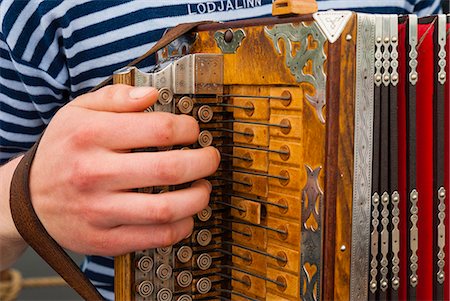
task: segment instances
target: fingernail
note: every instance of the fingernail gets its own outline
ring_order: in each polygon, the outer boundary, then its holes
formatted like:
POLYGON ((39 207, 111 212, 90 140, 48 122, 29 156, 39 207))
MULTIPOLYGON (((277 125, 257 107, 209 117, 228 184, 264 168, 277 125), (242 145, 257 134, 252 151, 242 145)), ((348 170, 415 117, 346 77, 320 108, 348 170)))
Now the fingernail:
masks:
POLYGON ((192 232, 191 232, 184 238, 187 239, 192 235, 192 232))
POLYGON ((205 181, 209 187, 210 191, 212 191, 212 185, 210 181, 206 180, 205 181))
POLYGON ((214 148, 216 151, 220 160, 221 157, 221 154, 219 150, 216 148, 214 148))
POLYGON ((129 93, 129 97, 133 99, 138 99, 143 97, 151 93, 155 90, 153 87, 134 87, 129 93))

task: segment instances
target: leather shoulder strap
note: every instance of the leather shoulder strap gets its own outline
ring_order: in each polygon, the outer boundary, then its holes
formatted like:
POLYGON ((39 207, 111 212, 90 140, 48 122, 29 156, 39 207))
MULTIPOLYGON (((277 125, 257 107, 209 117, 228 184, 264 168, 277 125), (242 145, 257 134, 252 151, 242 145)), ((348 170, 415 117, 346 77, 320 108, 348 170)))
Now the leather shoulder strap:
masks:
MULTIPOLYGON (((202 21, 198 22, 188 23, 183 23, 176 26, 170 29, 152 48, 140 57, 134 60, 124 67, 134 66, 155 53, 159 50, 163 48, 175 40, 179 37, 187 33, 195 28, 200 25, 206 24, 213 23, 213 21, 202 21)), ((112 76, 110 76, 95 87, 89 92, 95 91, 99 89, 112 82, 112 76)))
POLYGON ((25 241, 72 287, 78 294, 86 300, 103 300, 102 296, 100 295, 92 284, 80 270, 76 264, 48 233, 37 216, 32 205, 29 187, 29 175, 31 167, 38 145, 39 140, 25 155, 19 163, 14 173, 11 184, 10 195, 10 205, 13 220, 19 232, 25 241))

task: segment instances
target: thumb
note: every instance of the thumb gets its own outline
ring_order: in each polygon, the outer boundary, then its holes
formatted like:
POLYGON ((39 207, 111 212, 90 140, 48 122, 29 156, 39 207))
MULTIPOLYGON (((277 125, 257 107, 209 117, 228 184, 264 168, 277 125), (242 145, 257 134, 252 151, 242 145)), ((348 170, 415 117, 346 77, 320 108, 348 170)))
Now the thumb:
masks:
POLYGON ((96 111, 121 112, 138 112, 144 110, 155 103, 158 97, 158 91, 152 87, 137 87, 121 84, 116 84, 114 85, 107 86, 95 91, 79 96, 69 103, 69 105, 77 106, 96 111))

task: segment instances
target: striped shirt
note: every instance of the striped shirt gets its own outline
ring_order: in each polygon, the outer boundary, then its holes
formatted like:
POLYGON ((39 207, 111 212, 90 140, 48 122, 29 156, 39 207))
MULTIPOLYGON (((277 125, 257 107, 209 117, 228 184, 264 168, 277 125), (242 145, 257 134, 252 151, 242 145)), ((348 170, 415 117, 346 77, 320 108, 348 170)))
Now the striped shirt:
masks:
MULTIPOLYGON (((218 0, 214 1, 196 0, 119 0, 100 1, 86 0, 38 0, 24 1, 0 0, 0 53, 0 162, 3 163, 13 156, 29 149, 60 107, 70 100, 87 91, 118 69, 147 51, 162 35, 166 28, 181 23, 204 20, 218 20, 223 21, 267 16, 271 14, 272 0, 218 0)), ((320 10, 335 9, 351 9, 362 12, 429 15, 440 12, 440 0, 318 0, 320 10)), ((106 299, 113 300, 113 259, 108 257, 88 256, 83 266, 86 273, 106 299)))

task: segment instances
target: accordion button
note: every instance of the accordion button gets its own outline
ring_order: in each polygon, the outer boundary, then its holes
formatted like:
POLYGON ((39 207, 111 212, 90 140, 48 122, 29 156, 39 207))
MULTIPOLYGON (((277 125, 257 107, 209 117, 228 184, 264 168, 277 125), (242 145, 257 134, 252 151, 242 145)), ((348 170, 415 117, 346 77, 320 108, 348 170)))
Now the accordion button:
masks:
POLYGON ((213 141, 213 137, 211 133, 209 131, 205 130, 201 132, 198 137, 198 143, 199 143, 201 147, 206 147, 211 145, 213 141))
POLYGON ((201 294, 205 294, 209 292, 211 289, 212 285, 211 280, 205 277, 202 278, 197 281, 196 285, 197 291, 201 294))
POLYGON ((177 252, 177 256, 178 260, 182 263, 187 263, 192 257, 193 252, 191 248, 187 246, 182 246, 177 252))
POLYGON ((142 256, 137 263, 137 267, 141 272, 146 273, 150 272, 152 270, 153 266, 153 260, 151 257, 147 256, 142 256))
POLYGON ((157 296, 157 301, 168 301, 172 300, 173 295, 171 290, 170 290, 166 288, 162 288, 162 289, 158 291, 157 296))
POLYGON ((177 282, 179 286, 184 288, 189 286, 192 282, 193 278, 192 273, 188 271, 181 271, 177 276, 177 282))
POLYGON ((172 267, 167 264, 161 264, 157 269, 156 274, 159 279, 163 281, 170 279, 170 278, 172 275, 172 267))
POLYGON ((180 296, 175 300, 178 301, 192 301, 192 297, 186 294, 184 294, 180 296))
POLYGON ((197 240, 198 244, 202 246, 206 246, 210 243, 212 239, 212 235, 210 231, 205 229, 198 231, 196 238, 197 238, 197 240))
POLYGON ((205 270, 209 269, 212 263, 212 258, 209 254, 205 253, 204 253, 200 255, 199 255, 196 261, 197 262, 197 266, 202 270, 205 270))
POLYGON ((202 212, 197 213, 197 216, 199 220, 204 222, 209 220, 211 218, 212 214, 212 208, 209 206, 206 207, 206 208, 201 211, 202 212))
POLYGON ((163 256, 165 256, 169 255, 172 251, 172 247, 170 245, 169 247, 159 248, 157 248, 157 253, 163 256))
POLYGON ((171 90, 168 88, 161 88, 160 90, 159 88, 159 93, 158 100, 162 105, 166 105, 172 102, 173 98, 173 94, 171 90))
POLYGON ((213 111, 211 107, 207 105, 204 105, 199 108, 197 113, 198 117, 201 122, 206 123, 212 120, 213 116, 213 111))
POLYGON ((136 288, 139 295, 145 298, 145 297, 149 297, 153 292, 154 288, 153 283, 147 280, 143 281, 142 281, 136 288))
POLYGON ((177 106, 181 113, 186 114, 190 113, 192 110, 194 106, 193 99, 187 96, 183 96, 178 102, 177 106))

